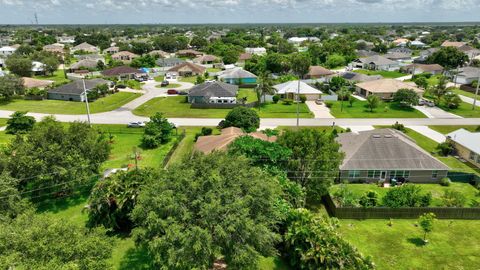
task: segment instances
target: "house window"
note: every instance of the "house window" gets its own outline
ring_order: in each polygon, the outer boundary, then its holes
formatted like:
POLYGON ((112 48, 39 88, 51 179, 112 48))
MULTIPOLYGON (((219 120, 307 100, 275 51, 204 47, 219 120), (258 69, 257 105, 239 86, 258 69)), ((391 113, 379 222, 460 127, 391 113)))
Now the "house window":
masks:
POLYGON ((470 153, 470 158, 469 156, 470 160, 471 160, 478 163, 479 161, 480 163, 480 155, 472 151, 470 153))
POLYGON ((368 178, 371 178, 376 179, 380 177, 381 173, 381 171, 377 170, 369 170, 368 173, 368 178))
POLYGON ((432 179, 437 179, 438 175, 438 171, 432 171, 432 179))
POLYGON ((355 178, 360 177, 360 171, 354 170, 350 170, 348 173, 348 177, 351 178, 355 178))
POLYGON ((408 179, 410 176, 410 171, 404 171, 404 178, 408 179))

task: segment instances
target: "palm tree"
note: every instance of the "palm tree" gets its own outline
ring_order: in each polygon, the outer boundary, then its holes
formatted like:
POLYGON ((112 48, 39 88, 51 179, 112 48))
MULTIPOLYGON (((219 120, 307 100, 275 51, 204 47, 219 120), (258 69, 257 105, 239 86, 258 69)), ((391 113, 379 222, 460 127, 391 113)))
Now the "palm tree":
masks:
POLYGON ((337 93, 339 98, 341 102, 341 111, 343 111, 343 106, 345 99, 346 99, 350 96, 350 92, 347 87, 342 87, 337 93))
POLYGON ((291 63, 292 69, 294 72, 299 78, 298 82, 297 95, 297 129, 299 126, 299 109, 300 103, 299 105, 298 99, 300 95, 300 82, 308 72, 311 64, 311 59, 305 54, 297 53, 292 55, 291 59, 291 63))
POLYGON ((374 109, 379 106, 380 101, 379 97, 375 95, 371 94, 372 95, 368 95, 367 100, 368 107, 370 108, 370 112, 373 112, 373 108, 374 109))
POLYGON ((258 101, 259 101, 258 105, 262 104, 260 103, 265 102, 265 96, 268 95, 266 94, 271 95, 275 94, 275 90, 273 86, 273 83, 268 73, 262 73, 259 77, 258 86, 257 84, 256 90, 258 101))

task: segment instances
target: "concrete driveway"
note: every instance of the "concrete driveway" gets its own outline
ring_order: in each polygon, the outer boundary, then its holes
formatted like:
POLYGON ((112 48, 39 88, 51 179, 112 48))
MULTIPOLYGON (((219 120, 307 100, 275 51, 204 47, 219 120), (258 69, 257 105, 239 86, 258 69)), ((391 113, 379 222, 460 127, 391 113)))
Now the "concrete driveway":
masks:
POLYGON ((434 118, 451 119, 455 119, 462 118, 462 117, 445 111, 437 107, 419 106, 414 106, 414 108, 423 113, 429 118, 434 118))
POLYGON ((334 117, 335 116, 331 115, 329 108, 326 107, 324 103, 321 105, 316 104, 315 101, 307 101, 305 102, 309 109, 314 115, 314 118, 321 118, 330 119, 334 119, 334 117))

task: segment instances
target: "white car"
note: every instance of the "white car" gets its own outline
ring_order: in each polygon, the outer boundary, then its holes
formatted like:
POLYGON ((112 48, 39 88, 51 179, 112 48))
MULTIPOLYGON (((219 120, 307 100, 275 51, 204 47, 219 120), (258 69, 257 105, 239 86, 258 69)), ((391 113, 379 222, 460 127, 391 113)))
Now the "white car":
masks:
POLYGON ((127 127, 132 128, 141 128, 145 127, 145 122, 131 122, 129 123, 128 123, 127 127))

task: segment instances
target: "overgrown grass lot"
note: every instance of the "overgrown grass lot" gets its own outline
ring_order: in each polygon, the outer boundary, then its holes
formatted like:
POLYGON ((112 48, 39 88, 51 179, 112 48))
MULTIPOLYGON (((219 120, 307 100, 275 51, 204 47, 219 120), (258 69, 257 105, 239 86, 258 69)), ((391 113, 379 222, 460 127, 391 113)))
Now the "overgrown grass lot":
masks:
POLYGON ((336 118, 427 118, 424 114, 417 110, 411 107, 402 106, 398 103, 394 102, 380 102, 379 106, 371 112, 367 105, 367 101, 355 100, 352 106, 345 100, 343 106, 343 112, 341 106, 341 101, 329 102, 328 103, 332 104, 330 111, 332 115, 336 118))
POLYGON ((380 71, 366 70, 360 69, 358 70, 354 70, 354 72, 367 75, 380 75, 385 78, 397 78, 409 75, 400 72, 394 71, 380 71))
MULTIPOLYGON (((53 114, 86 114, 86 106, 84 102, 67 101, 57 100, 35 100, 13 99, 14 100, 0 102, 0 110, 23 111, 53 114)), ((112 94, 89 103, 91 113, 97 113, 111 111, 118 108, 127 103, 139 97, 142 94, 126 92, 117 92, 119 93, 112 94)))
MULTIPOLYGON (((163 113, 167 117, 176 118, 224 118, 231 109, 203 109, 191 108, 191 104, 189 104, 184 96, 177 96, 175 97, 163 97, 155 98, 145 103, 133 111, 134 114, 142 116, 149 116, 159 112, 163 113)), ((265 118, 296 118, 296 104, 287 105, 280 103, 276 104, 270 103, 268 104, 264 104, 259 108, 255 108, 259 114, 260 117, 265 118)), ((300 104, 300 118, 312 118, 313 115, 305 104, 300 104)))

